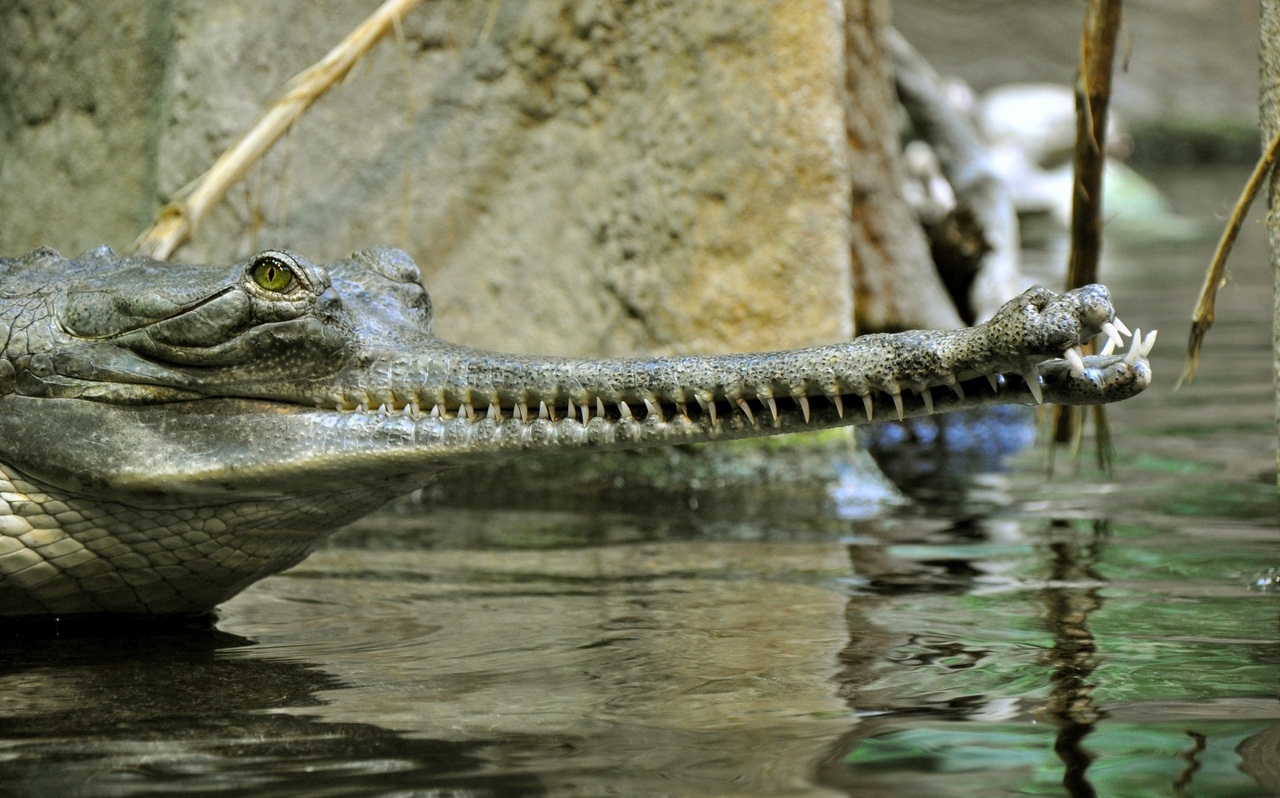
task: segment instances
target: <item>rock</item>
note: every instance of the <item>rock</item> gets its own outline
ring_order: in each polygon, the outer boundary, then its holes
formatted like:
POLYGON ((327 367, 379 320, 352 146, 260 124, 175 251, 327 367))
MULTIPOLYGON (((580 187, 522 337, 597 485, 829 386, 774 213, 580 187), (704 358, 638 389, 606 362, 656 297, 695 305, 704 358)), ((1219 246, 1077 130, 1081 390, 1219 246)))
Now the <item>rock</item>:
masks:
MULTIPOLYGON (((404 246, 419 261, 433 294, 441 336, 509 351, 578 354, 769 349, 838 340, 852 334, 847 218, 849 205, 842 104, 843 54, 837 20, 826 2, 646 5, 544 1, 496 5, 486 1, 426 4, 404 20, 405 52, 388 43, 302 119, 287 149, 267 159, 252 202, 238 191, 180 256, 212 260, 241 257, 258 246, 290 246, 318 259, 338 258, 357 246, 380 243, 404 246)), ((185 4, 175 15, 176 39, 159 165, 164 191, 175 191, 203 169, 280 84, 320 56, 358 22, 363 11, 346 4, 221 2, 185 4)))

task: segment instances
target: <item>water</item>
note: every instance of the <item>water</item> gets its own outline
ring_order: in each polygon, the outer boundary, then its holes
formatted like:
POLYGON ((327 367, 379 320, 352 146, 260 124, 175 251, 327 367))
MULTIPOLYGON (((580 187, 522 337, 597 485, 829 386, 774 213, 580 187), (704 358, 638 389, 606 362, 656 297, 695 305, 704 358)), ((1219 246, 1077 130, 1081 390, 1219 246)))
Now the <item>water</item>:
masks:
MULTIPOLYGON (((1050 481, 1043 446, 1014 455, 1012 470, 983 474, 973 459, 942 460, 918 453, 892 464, 916 503, 888 516, 864 517, 857 499, 819 484, 747 491, 669 491, 620 504, 569 494, 491 483, 476 502, 416 517, 411 506, 343 534, 297 569, 257 585, 225 606, 215 627, 54 637, 8 635, 0 649, 0 794, 80 796, 171 795, 443 796, 754 795, 947 796, 951 795, 1260 796, 1280 794, 1280 509, 1275 498, 1270 356, 1270 277, 1256 224, 1239 246, 1197 383, 1174 394, 1186 321, 1212 243, 1110 246, 1106 273, 1127 323, 1162 329, 1154 362, 1158 383, 1141 399, 1109 410, 1118 452, 1114 482, 1059 455, 1050 481)), ((1183 212, 1211 220, 1225 212, 1242 176, 1237 169, 1166 172, 1160 180, 1183 212)))

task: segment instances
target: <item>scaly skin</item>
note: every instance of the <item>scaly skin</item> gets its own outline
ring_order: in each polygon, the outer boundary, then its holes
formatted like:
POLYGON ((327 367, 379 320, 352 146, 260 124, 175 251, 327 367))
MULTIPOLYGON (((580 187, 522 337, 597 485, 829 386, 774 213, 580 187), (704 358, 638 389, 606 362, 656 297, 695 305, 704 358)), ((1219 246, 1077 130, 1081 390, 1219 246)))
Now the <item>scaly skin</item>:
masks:
POLYGON ((203 614, 254 581, 298 563, 333 529, 430 480, 442 468, 483 459, 583 447, 611 449, 761 436, 1000 403, 1100 403, 1128 398, 1148 385, 1150 337, 1125 355, 1079 358, 1078 345, 1102 332, 1119 337, 1107 289, 1097 285, 1060 295, 1036 286, 1006 305, 989 323, 971 329, 864 336, 849 343, 760 354, 601 360, 523 357, 459 347, 432 336, 430 303, 415 265, 399 250, 372 250, 321 268, 290 252, 268 252, 235 267, 177 265, 116 256, 104 247, 70 261, 45 248, 0 266, 0 617, 110 613, 159 616, 203 614))

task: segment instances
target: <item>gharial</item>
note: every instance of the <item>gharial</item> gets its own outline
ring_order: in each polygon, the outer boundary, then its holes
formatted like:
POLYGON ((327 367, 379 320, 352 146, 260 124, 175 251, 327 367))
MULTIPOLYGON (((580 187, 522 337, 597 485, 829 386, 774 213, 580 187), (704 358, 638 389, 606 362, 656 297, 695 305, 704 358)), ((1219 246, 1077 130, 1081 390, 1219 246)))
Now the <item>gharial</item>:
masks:
POLYGON ((233 267, 170 264, 116 254, 104 247, 70 260, 45 247, 0 264, 0 617, 100 614, 201 615, 255 581, 298 563, 336 527, 428 482, 442 468, 486 459, 581 447, 612 449, 762 436, 1001 403, 1095 404, 1125 399, 1145 389, 1152 377, 1146 356, 1155 338, 1135 331, 1128 353, 1082 357, 1080 345, 1101 333, 1116 343, 1130 333, 1115 316, 1107 289, 1097 284, 1060 294, 1037 285, 1009 302, 988 322, 970 329, 867 335, 846 343, 770 353, 593 360, 506 355, 456 345, 433 337, 431 303, 413 260, 396 249, 373 249, 322 267, 288 251, 267 251, 233 267))

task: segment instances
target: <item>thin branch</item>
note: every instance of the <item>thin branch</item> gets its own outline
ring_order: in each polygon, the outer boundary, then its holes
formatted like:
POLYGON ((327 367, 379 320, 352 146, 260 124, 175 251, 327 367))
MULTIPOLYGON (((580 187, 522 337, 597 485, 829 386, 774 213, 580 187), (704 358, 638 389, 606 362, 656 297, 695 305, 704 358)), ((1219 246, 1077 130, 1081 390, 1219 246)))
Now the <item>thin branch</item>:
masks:
POLYGON ((1192 381, 1198 368, 1199 356, 1205 336, 1215 320, 1215 304, 1217 291, 1227 283, 1226 262, 1254 199, 1280 156, 1280 133, 1272 140, 1257 163, 1232 211, 1206 274, 1204 283, 1193 315, 1188 347, 1187 363, 1176 387, 1192 381))
POLYGON ((1071 232, 1071 250, 1066 288, 1071 289, 1097 281, 1101 249, 1103 198, 1102 190, 1105 167, 1106 134, 1116 40, 1121 20, 1121 0, 1091 0, 1086 16, 1081 39, 1081 65, 1076 84, 1077 130, 1075 152, 1075 172, 1071 232))
MULTIPOLYGON (((1091 0, 1085 18, 1081 36, 1081 62, 1076 81, 1076 134, 1069 261, 1065 288, 1072 289, 1098 281, 1102 245, 1103 189, 1106 154, 1106 135, 1116 41, 1122 18, 1121 0, 1091 0)), ((1078 442, 1083 432, 1083 417, 1078 407, 1059 407, 1054 410, 1055 443, 1078 442)), ((1098 461, 1105 471, 1110 469, 1112 447, 1104 410, 1100 407, 1094 412, 1098 461)))
POLYGON ((174 199, 163 208, 151 225, 135 242, 135 251, 162 260, 166 259, 188 241, 202 222, 227 192, 272 145, 326 91, 344 78, 366 52, 397 25, 399 20, 422 0, 387 0, 321 60, 292 79, 279 97, 262 112, 256 121, 181 198, 174 199))

